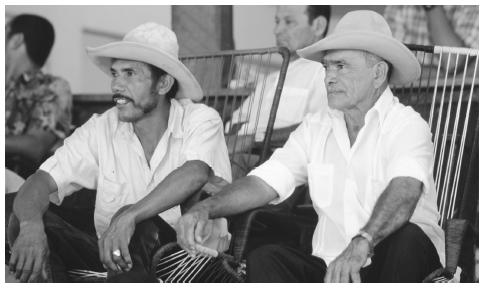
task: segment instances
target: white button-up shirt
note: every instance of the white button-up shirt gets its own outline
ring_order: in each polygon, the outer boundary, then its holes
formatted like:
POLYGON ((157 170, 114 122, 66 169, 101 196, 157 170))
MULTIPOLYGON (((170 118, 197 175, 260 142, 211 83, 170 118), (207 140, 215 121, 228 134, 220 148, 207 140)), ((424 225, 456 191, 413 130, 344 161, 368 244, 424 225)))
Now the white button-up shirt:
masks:
MULTIPOLYGON (((52 176, 58 187, 58 192, 50 200, 59 204, 65 196, 69 195, 83 187, 97 190, 94 219, 96 231, 100 235, 106 230, 114 213, 122 206, 135 203, 151 192, 166 176, 189 160, 200 160, 208 164, 215 174, 209 180, 216 183, 222 179, 231 182, 231 171, 221 118, 215 110, 202 104, 196 104, 187 99, 179 100, 172 99, 168 127, 161 138, 148 165, 140 141, 134 132, 132 123, 118 121, 118 109, 113 108, 100 115, 96 114, 64 141, 64 145, 57 150, 55 154, 44 162, 40 168, 52 176)), ((159 214, 167 223, 174 225, 181 214, 180 207, 176 206, 159 214)))
POLYGON ((275 151, 269 160, 248 174, 262 179, 277 191, 279 196, 274 203, 285 200, 297 186, 308 183, 313 206, 318 215, 318 223, 314 232, 312 243, 314 255, 323 259, 328 264, 332 261, 346 248, 350 241, 369 220, 377 199, 393 178, 405 176, 417 179, 424 184, 423 192, 410 221, 418 225, 432 241, 436 248, 442 263, 444 264, 444 232, 438 225, 439 215, 436 202, 437 196, 433 179, 433 148, 429 126, 414 110, 401 104, 388 88, 374 105, 367 113, 364 125, 359 132, 355 142, 351 147, 343 112, 332 109, 308 116, 304 121, 291 135, 284 147, 275 151))
MULTIPOLYGON (((301 123, 307 113, 315 113, 327 105, 327 94, 324 81, 325 75, 325 71, 321 63, 301 58, 299 58, 289 64, 283 88, 281 94, 275 121, 274 125, 274 129, 283 128, 301 123)), ((269 118, 270 111, 273 103, 274 95, 278 82, 279 71, 269 74, 267 81, 259 81, 256 87, 255 92, 246 99, 239 109, 235 110, 233 114, 232 124, 246 122, 248 122, 239 129, 239 134, 255 134, 255 141, 259 142, 263 141, 269 118), (251 104, 251 112, 249 109, 251 104)))

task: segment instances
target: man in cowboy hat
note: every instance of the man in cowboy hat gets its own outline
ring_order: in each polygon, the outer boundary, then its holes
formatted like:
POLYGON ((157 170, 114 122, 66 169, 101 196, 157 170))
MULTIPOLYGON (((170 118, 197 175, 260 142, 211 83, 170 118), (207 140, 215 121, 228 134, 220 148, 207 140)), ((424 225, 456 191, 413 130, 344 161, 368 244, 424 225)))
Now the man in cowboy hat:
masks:
POLYGON ((333 33, 319 42, 298 51, 302 57, 322 62, 326 70, 325 82, 330 110, 308 116, 291 136, 283 148, 276 151, 270 159, 243 178, 224 188, 220 193, 197 204, 179 219, 176 229, 179 243, 189 250, 200 237, 199 229, 208 219, 241 212, 268 203, 278 203, 288 198, 296 186, 308 183, 313 204, 318 216, 318 223, 314 232, 311 256, 293 248, 276 245, 262 246, 252 251, 247 259, 248 281, 266 282, 418 282, 444 263, 444 235, 437 223, 439 218, 436 203, 436 193, 432 176, 433 152, 430 129, 418 113, 400 103, 390 90, 389 83, 405 84, 419 77, 420 67, 414 55, 401 43, 392 37, 389 27, 382 16, 372 11, 354 11, 345 15, 338 23, 333 33))
POLYGON ((20 189, 14 204, 14 214, 8 231, 13 242, 10 269, 23 282, 36 280, 49 262, 54 281, 67 281, 66 270, 78 269, 100 271, 108 270, 108 281, 123 282, 144 282, 157 280, 149 272, 153 253, 160 245, 176 240, 172 226, 181 214, 179 204, 206 184, 224 180, 230 182, 231 174, 221 119, 216 111, 204 105, 191 102, 202 99, 202 90, 193 75, 178 59, 178 46, 175 34, 166 27, 153 23, 146 23, 127 33, 122 41, 87 49, 90 59, 103 71, 111 76, 111 88, 116 106, 100 115, 95 115, 68 138, 65 142, 20 189), (97 190, 93 230, 82 231, 48 210, 50 200, 56 203, 83 187, 97 190))

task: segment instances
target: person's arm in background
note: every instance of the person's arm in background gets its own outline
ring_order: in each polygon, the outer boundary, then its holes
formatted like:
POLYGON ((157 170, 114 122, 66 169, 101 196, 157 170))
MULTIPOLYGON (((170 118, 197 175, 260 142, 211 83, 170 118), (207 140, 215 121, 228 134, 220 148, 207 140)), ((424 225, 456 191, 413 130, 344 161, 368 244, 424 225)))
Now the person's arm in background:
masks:
POLYGON ((40 130, 38 131, 32 132, 29 134, 20 135, 6 136, 5 141, 5 152, 7 156, 14 155, 18 155, 34 163, 34 165, 38 165, 42 160, 55 142, 58 137, 48 130, 40 130))
MULTIPOLYGON (((424 8, 427 20, 429 35, 433 45, 442 46, 478 48, 478 38, 471 42, 469 34, 478 36, 478 32, 479 28, 478 23, 478 10, 475 14, 471 9, 475 9, 472 7, 465 8, 462 11, 462 17, 466 19, 457 20, 457 23, 451 23, 451 20, 447 18, 446 12, 443 6, 439 5, 435 6, 429 6, 429 9, 424 8), (455 30, 463 31, 464 35, 459 35, 455 30), (459 28, 455 28, 455 25, 463 25, 459 28), (468 43, 463 40, 468 38, 468 43)), ((459 73, 464 66, 466 60, 465 56, 459 57, 456 67, 456 58, 454 54, 452 54, 449 64, 448 71, 452 72, 457 68, 459 73)), ((445 68, 448 60, 448 54, 443 54, 441 62, 441 66, 445 68)))

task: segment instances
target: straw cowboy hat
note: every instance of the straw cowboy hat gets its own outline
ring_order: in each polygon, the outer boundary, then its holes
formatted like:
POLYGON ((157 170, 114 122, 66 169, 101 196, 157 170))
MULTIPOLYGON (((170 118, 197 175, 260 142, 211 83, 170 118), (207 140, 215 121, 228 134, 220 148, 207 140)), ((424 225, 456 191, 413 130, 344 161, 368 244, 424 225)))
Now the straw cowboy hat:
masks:
POLYGON ((333 32, 327 37, 309 46, 299 50, 297 52, 301 57, 320 62, 325 51, 338 49, 343 50, 353 49, 366 51, 374 54, 386 60, 392 64, 393 68, 390 80, 390 84, 406 84, 415 80, 420 76, 420 66, 414 54, 404 45, 393 37, 389 26, 383 17, 379 14, 373 11, 365 10, 359 10, 346 13, 337 24, 333 32))
POLYGON ((91 60, 104 72, 111 76, 110 70, 113 59, 122 59, 138 61, 153 65, 163 70, 172 76, 178 81, 179 87, 176 97, 177 99, 186 98, 196 101, 202 100, 203 94, 202 89, 194 76, 189 70, 178 58, 178 51, 179 49, 175 33, 165 26, 155 23, 146 23, 137 27, 126 34, 122 41, 114 42, 96 48, 87 47, 87 53, 91 60))

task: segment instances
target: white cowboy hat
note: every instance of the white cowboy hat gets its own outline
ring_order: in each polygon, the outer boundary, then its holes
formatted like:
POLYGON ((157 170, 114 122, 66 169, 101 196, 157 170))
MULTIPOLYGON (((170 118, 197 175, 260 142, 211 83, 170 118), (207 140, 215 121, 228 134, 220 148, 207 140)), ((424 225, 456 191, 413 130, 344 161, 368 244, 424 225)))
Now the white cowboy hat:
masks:
POLYGON ((420 66, 418 60, 410 50, 404 45, 393 37, 389 26, 383 17, 379 14, 373 11, 365 10, 359 10, 346 13, 337 24, 333 32, 327 37, 309 46, 299 50, 297 52, 301 57, 320 62, 323 56, 323 52, 327 50, 344 49, 348 49, 363 50, 374 54, 386 60, 392 64, 393 68, 390 80, 390 84, 406 84, 415 80, 420 76, 420 66))
POLYGON ((97 47, 87 47, 87 53, 91 60, 104 72, 111 76, 110 70, 113 59, 122 59, 138 61, 153 65, 163 70, 172 76, 178 81, 179 89, 176 95, 176 99, 187 98, 196 101, 202 100, 203 94, 201 87, 195 77, 183 63, 178 60, 178 52, 179 49, 175 33, 165 26, 151 22, 143 24, 128 32, 121 41, 111 43, 97 47))

